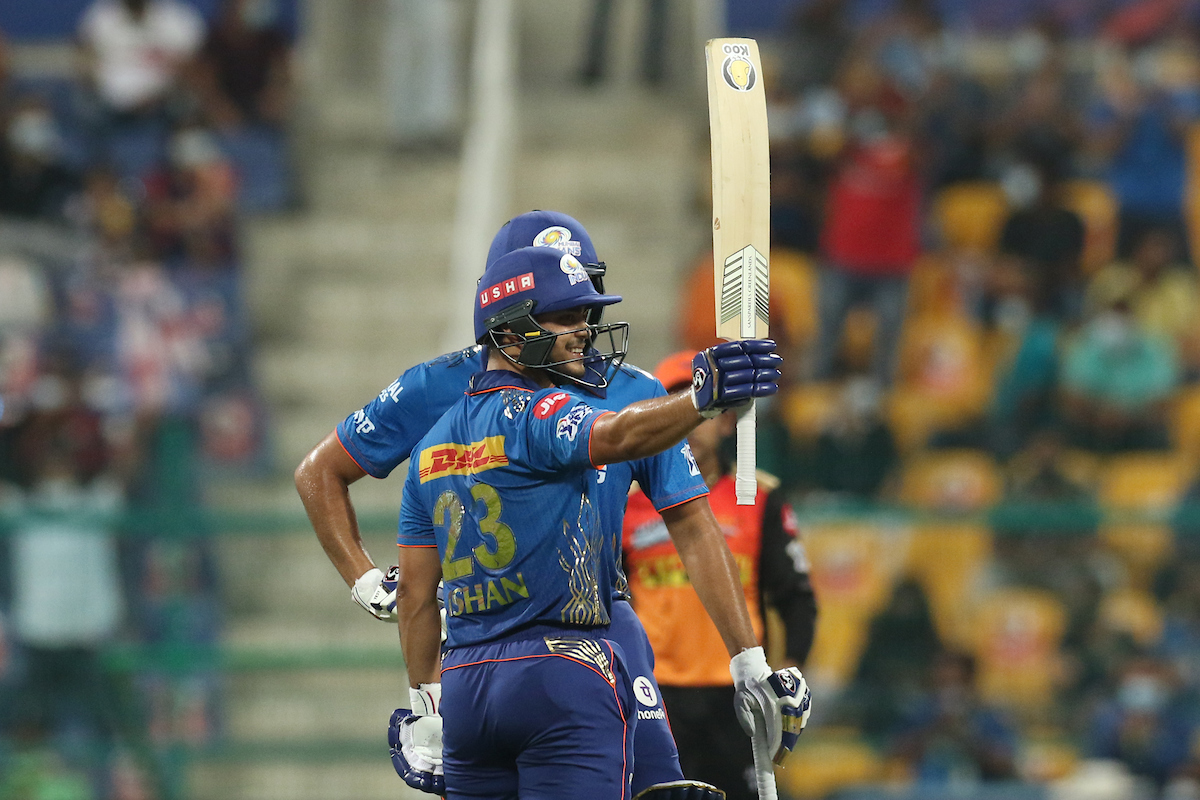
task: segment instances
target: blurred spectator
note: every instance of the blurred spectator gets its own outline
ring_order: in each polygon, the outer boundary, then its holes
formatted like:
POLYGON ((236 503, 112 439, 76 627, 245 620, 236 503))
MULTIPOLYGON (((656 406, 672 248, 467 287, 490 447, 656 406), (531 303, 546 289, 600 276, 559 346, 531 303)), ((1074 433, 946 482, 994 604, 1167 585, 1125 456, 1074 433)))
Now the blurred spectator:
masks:
POLYGON ((13 536, 11 565, 13 586, 12 619, 14 638, 24 653, 25 672, 15 713, 19 722, 50 731, 72 724, 85 726, 89 733, 106 738, 115 733, 112 703, 98 659, 98 648, 113 638, 125 613, 111 515, 122 507, 121 489, 105 474, 108 457, 98 415, 83 403, 81 378, 68 370, 44 375, 36 391, 34 410, 21 429, 17 445, 18 459, 28 467, 26 510, 33 513, 23 517, 13 536))
POLYGON ((207 118, 219 127, 228 128, 250 123, 261 123, 278 126, 285 122, 290 100, 290 45, 278 22, 276 0, 225 0, 199 56, 196 73, 196 84, 207 118))
POLYGON ((881 414, 881 394, 878 386, 872 378, 857 377, 847 380, 841 394, 840 413, 834 415, 817 440, 810 484, 821 490, 870 498, 877 495, 899 462, 896 444, 881 414))
POLYGON ((232 165, 222 152, 212 132, 196 124, 178 129, 171 138, 167 164, 145 179, 145 212, 148 236, 155 255, 165 259, 185 258, 196 264, 227 266, 233 257, 235 242, 236 179, 232 165))
POLYGON ((62 140, 51 109, 45 102, 37 98, 31 97, 17 101, 5 122, 5 136, 0 145, 0 214, 27 218, 60 219, 63 215, 67 202, 80 187, 80 177, 64 163, 62 140))
POLYGON ((1034 314, 1048 314, 1061 320, 1071 320, 1078 316, 1082 291, 1080 261, 1084 243, 1084 226, 1078 215, 1063 206, 1058 168, 1049 162, 1016 165, 1006 173, 1003 184, 1013 212, 1005 223, 1000 238, 997 271, 1016 273, 1016 278, 1028 287, 1025 297, 1034 314))
POLYGON ((1093 717, 1088 740, 1088 751, 1091 756, 1118 760, 1126 764, 1133 773, 1150 778, 1160 789, 1188 764, 1194 726, 1180 711, 1175 677, 1168 665, 1151 658, 1145 657, 1131 660, 1122 671, 1115 699, 1106 702, 1093 717))
POLYGON ((1092 278, 1087 291, 1087 304, 1094 309, 1103 303, 1103 298, 1121 295, 1128 296, 1132 311, 1142 329, 1174 342, 1190 365, 1196 365, 1200 355, 1196 340, 1200 318, 1200 302, 1194 269, 1178 262, 1179 246, 1171 230, 1161 228, 1147 228, 1134 243, 1129 262, 1117 262, 1104 267, 1092 278))
POLYGON ((1061 366, 1062 414, 1076 445, 1105 452, 1165 448, 1169 445, 1166 427, 1166 408, 1180 377, 1175 350, 1171 343, 1142 329, 1133 315, 1128 294, 1121 294, 1098 301, 1098 311, 1063 353, 1061 366))
POLYGON ((934 655, 943 648, 934 624, 928 600, 920 584, 907 577, 896 585, 887 606, 878 613, 871 622, 852 685, 844 694, 844 714, 870 738, 881 740, 894 730, 904 712, 921 695, 934 655))
POLYGON ((872 304, 876 317, 871 369, 873 377, 883 386, 890 385, 895 372, 897 349, 906 306, 908 277, 920 252, 921 184, 916 162, 917 146, 905 128, 906 103, 884 80, 870 60, 861 58, 851 61, 842 77, 843 91, 852 110, 850 120, 851 137, 832 178, 827 200, 821 242, 821 264, 818 297, 820 327, 815 360, 815 378, 826 379, 833 375, 842 331, 849 310, 861 301, 872 304))
POLYGON ((928 694, 906 715, 893 739, 892 754, 907 763, 918 784, 940 784, 975 780, 992 781, 1014 779, 1016 775, 1017 732, 1000 711, 987 705, 979 698, 975 684, 975 665, 973 657, 959 652, 943 651, 935 656, 929 677, 931 685, 928 694))
POLYGON ((79 23, 79 37, 87 58, 88 78, 106 109, 118 115, 152 115, 163 110, 177 88, 183 71, 202 44, 205 31, 204 21, 191 5, 177 0, 93 0, 79 23))
POLYGON ((816 0, 798 8, 789 24, 786 35, 781 76, 781 83, 784 89, 791 92, 804 91, 832 84, 838 69, 853 40, 854 32, 847 19, 845 0, 816 0))
POLYGON ((1091 155, 1104 165, 1105 177, 1115 191, 1120 207, 1119 255, 1128 256, 1146 228, 1166 228, 1174 232, 1181 243, 1187 240, 1182 215, 1186 160, 1183 140, 1188 126, 1200 117, 1200 89, 1193 80, 1178 86, 1164 86, 1153 72, 1153 64, 1143 59, 1138 72, 1128 60, 1110 60, 1098 79, 1100 98, 1092 110, 1089 121, 1091 155))

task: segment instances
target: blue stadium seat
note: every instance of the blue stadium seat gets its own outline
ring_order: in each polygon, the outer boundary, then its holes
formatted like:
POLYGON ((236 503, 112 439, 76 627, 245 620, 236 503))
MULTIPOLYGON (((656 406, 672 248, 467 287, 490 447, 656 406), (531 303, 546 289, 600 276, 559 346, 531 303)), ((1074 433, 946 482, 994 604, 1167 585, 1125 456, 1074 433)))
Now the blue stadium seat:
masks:
POLYGON ((233 162, 239 175, 239 206, 242 211, 250 213, 281 210, 286 207, 291 197, 290 178, 287 162, 287 151, 283 132, 262 126, 248 126, 235 131, 223 132, 220 136, 222 147, 233 162))

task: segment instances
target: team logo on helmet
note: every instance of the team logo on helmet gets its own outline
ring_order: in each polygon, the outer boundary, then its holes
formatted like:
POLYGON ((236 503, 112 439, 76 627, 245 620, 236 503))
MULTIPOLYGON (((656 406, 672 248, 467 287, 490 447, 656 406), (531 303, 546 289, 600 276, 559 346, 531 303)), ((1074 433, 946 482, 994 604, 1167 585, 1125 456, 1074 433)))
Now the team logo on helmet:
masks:
POLYGON ((533 246, 540 246, 553 247, 578 258, 582 255, 581 243, 573 240, 571 230, 561 226, 552 226, 541 231, 533 240, 533 246))
POLYGON ((757 70, 750 58, 749 48, 745 45, 729 43, 723 46, 723 51, 726 56, 722 64, 721 72, 726 84, 736 91, 743 92, 751 91, 757 83, 757 70))
POLYGON ((576 257, 566 252, 560 259, 560 269, 567 275, 572 286, 578 283, 588 281, 589 277, 581 264, 576 257))

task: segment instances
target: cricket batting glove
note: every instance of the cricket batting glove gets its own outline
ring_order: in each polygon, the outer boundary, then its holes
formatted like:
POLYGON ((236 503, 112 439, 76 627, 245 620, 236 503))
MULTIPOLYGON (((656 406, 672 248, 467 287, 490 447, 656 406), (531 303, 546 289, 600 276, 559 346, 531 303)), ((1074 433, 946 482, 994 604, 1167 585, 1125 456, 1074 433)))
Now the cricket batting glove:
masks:
POLYGON ((778 391, 778 382, 781 376, 779 369, 784 359, 775 352, 776 343, 769 339, 749 339, 721 343, 697 353, 692 362, 692 399, 698 411, 706 418, 715 417, 725 410, 744 405, 754 398, 772 395, 778 391))
POLYGON ((766 661, 762 646, 742 651, 730 661, 730 669, 735 688, 735 710, 741 727, 752 738, 766 743, 768 752, 776 764, 780 764, 795 745, 809 718, 811 705, 811 696, 805 680, 799 670, 793 667, 772 672, 766 661))
POLYGON ((406 784, 415 789, 437 795, 445 795, 445 785, 442 754, 442 718, 439 713, 441 698, 441 683, 422 683, 418 688, 409 690, 412 709, 397 709, 392 715, 389 727, 389 743, 393 765, 406 784))
POLYGON ((388 568, 386 575, 377 568, 372 568, 357 579, 351 591, 352 600, 380 620, 394 623, 398 620, 395 613, 396 587, 398 576, 398 566, 393 565, 388 568))

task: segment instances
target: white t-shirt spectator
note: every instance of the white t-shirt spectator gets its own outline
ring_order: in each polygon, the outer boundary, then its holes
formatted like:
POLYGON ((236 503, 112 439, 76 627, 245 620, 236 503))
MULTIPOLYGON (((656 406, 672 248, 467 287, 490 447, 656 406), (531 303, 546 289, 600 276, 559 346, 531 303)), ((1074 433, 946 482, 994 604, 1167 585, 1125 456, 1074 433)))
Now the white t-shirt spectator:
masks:
POLYGON ((100 96, 114 109, 128 111, 161 98, 175 81, 180 65, 192 57, 203 43, 206 28, 203 19, 193 7, 175 0, 150 0, 140 20, 135 18, 120 0, 96 0, 84 14, 79 27, 81 40, 92 49, 96 59, 94 76, 100 96))

